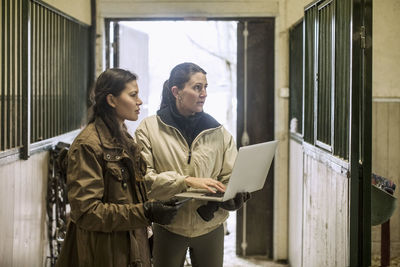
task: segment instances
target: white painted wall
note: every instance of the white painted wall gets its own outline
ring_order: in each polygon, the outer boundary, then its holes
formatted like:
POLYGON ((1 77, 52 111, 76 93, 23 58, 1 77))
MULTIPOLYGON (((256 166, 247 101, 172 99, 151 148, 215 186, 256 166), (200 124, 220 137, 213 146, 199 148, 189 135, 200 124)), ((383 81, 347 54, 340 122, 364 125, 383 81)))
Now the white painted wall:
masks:
MULTIPOLYGON (((381 101, 373 101, 373 108, 372 141, 372 172, 389 179, 397 185, 394 196, 400 199, 400 163, 400 105, 400 101, 395 102, 381 101)), ((391 257, 400 257, 400 211, 398 207, 390 219, 390 243, 391 257)), ((380 248, 381 244, 381 226, 374 226, 372 229, 372 255, 374 259, 378 257, 381 252, 380 248)))
POLYGON ((373 85, 373 96, 376 98, 400 98, 400 64, 400 51, 399 47, 400 41, 400 1, 396 0, 387 0, 383 1, 373 1, 373 85))
MULTIPOLYGON (((372 155, 372 171, 393 181, 397 186, 395 193, 396 198, 400 197, 400 158, 400 81, 400 51, 399 47, 400 39, 400 1, 396 0, 386 0, 384 1, 373 1, 373 94, 374 100, 373 104, 372 155)), ((390 222, 391 248, 391 257, 400 257, 400 211, 398 207, 392 217, 390 222)), ((375 260, 380 254, 381 237, 380 239, 381 229, 380 225, 372 228, 372 255, 375 260)))

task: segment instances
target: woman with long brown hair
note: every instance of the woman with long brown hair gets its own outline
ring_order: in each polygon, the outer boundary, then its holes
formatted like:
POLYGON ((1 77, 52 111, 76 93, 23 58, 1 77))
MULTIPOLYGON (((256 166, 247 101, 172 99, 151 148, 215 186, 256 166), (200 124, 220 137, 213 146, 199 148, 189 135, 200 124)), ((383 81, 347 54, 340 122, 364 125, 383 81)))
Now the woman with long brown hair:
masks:
POLYGON ((71 220, 68 226, 66 238, 56 266, 91 266, 95 267, 104 266, 134 266, 151 267, 147 227, 153 222, 164 225, 170 223, 177 211, 177 207, 171 203, 156 201, 149 201, 147 195, 143 177, 146 169, 146 164, 140 154, 140 148, 129 134, 124 123, 125 120, 137 120, 140 113, 140 108, 142 101, 139 97, 139 90, 136 76, 127 70, 119 69, 108 69, 101 74, 96 81, 93 93, 94 97, 93 113, 88 124, 75 139, 68 152, 67 175, 68 198, 71 208, 71 220))

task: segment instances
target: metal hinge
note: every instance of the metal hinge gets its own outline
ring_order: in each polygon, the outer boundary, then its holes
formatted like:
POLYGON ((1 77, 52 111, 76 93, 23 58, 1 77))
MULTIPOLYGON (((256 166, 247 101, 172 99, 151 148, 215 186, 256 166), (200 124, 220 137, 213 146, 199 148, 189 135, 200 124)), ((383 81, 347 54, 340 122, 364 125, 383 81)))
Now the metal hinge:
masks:
POLYGON ((361 26, 360 35, 360 44, 362 49, 365 49, 366 45, 366 31, 365 26, 361 26))

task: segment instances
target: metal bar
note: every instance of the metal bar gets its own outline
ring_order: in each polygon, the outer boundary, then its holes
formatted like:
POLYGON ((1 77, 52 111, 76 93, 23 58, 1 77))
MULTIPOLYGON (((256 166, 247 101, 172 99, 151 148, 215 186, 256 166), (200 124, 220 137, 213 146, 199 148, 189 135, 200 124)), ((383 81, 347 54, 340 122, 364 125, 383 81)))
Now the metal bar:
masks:
POLYGON ((372 52, 373 54, 372 45, 372 0, 364 0, 363 17, 363 23, 365 31, 365 39, 368 44, 364 47, 363 64, 363 99, 362 98, 364 108, 362 114, 363 127, 362 132, 363 141, 362 146, 363 150, 362 154, 363 170, 363 221, 362 230, 363 240, 362 244, 364 253, 363 254, 363 263, 366 267, 371 265, 371 186, 372 152, 372 74, 372 52))
MULTIPOLYGON (((37 10, 35 5, 34 5, 30 2, 29 4, 31 8, 31 21, 30 25, 31 29, 31 35, 32 37, 30 41, 31 43, 31 50, 32 48, 31 56, 32 56, 30 65, 32 78, 31 76, 31 91, 32 89, 31 95, 33 106, 32 104, 31 121, 33 125, 37 124, 37 118, 36 120, 37 112, 37 106, 38 106, 36 102, 37 100, 36 89, 36 70, 35 72, 36 66, 36 59, 35 55, 36 55, 35 51, 36 47, 36 32, 37 34, 36 27, 36 20, 37 16, 36 14, 37 10)), ((36 137, 36 132, 31 129, 31 143, 36 137)))
MULTIPOLYGON (((66 21, 66 33, 67 33, 66 38, 66 42, 67 46, 66 49, 66 73, 66 91, 68 92, 67 103, 66 107, 70 108, 71 98, 72 93, 71 90, 71 78, 72 78, 70 74, 71 72, 71 63, 69 59, 70 59, 71 53, 70 54, 71 48, 71 26, 69 21, 66 21)), ((70 129, 71 115, 70 113, 66 113, 67 119, 66 118, 67 124, 67 131, 71 130, 70 129)))
MULTIPOLYGON (((73 92, 72 97, 73 97, 72 106, 73 110, 76 110, 76 103, 77 99, 76 95, 77 91, 76 80, 76 66, 77 68, 76 59, 76 44, 75 40, 77 39, 76 32, 76 27, 73 23, 72 25, 71 34, 72 35, 71 44, 71 72, 72 78, 71 91, 73 92)), ((72 121, 70 127, 74 126, 76 122, 76 116, 75 112, 71 114, 72 116, 72 121)))
POLYGON ((45 118, 44 114, 45 112, 44 91, 45 77, 44 71, 45 69, 43 65, 45 64, 44 57, 45 48, 44 47, 44 13, 45 11, 43 7, 39 6, 39 21, 38 26, 39 36, 38 47, 37 51, 39 58, 39 67, 37 70, 39 73, 38 100, 40 104, 38 110, 39 114, 39 118, 40 124, 32 126, 38 128, 38 134, 37 138, 34 142, 40 141, 44 139, 44 130, 45 118))
POLYGON ((313 71, 312 75, 314 84, 313 85, 314 96, 312 101, 313 105, 313 112, 312 110, 313 118, 313 137, 312 144, 314 144, 318 137, 317 133, 318 113, 318 108, 317 104, 318 102, 319 92, 318 88, 319 88, 320 81, 319 77, 320 75, 318 67, 319 53, 318 54, 319 48, 318 35, 320 26, 318 13, 317 8, 313 8, 313 21, 312 21, 315 25, 315 27, 313 33, 313 45, 314 43, 312 54, 313 67, 313 71))
POLYGON ((49 121, 49 129, 50 129, 48 138, 54 137, 55 135, 55 121, 56 123, 55 114, 56 116, 55 111, 54 95, 55 97, 54 88, 55 90, 54 85, 55 79, 54 74, 54 70, 57 66, 54 61, 54 14, 53 12, 49 12, 49 22, 50 20, 49 27, 49 68, 49 76, 48 74, 49 80, 49 104, 50 108, 49 121))
POLYGON ((18 45, 17 58, 17 90, 16 92, 17 96, 16 121, 17 127, 16 136, 17 134, 16 141, 16 147, 20 147, 22 144, 22 102, 21 104, 22 98, 22 82, 21 84, 22 76, 22 68, 21 70, 22 64, 22 4, 22 0, 17 0, 17 24, 18 34, 17 41, 18 45))
POLYGON ((314 101, 315 89, 314 91, 315 81, 314 59, 315 39, 315 35, 314 31, 316 30, 315 15, 315 7, 306 11, 305 18, 305 42, 304 49, 305 53, 304 84, 304 119, 303 117, 304 125, 304 141, 314 144, 314 116, 315 112, 314 107, 314 101))
POLYGON ((105 19, 105 33, 104 31, 105 37, 105 65, 106 69, 110 68, 110 32, 110 21, 109 19, 105 19))
POLYGON ((46 41, 47 45, 47 52, 46 50, 47 60, 46 65, 47 69, 46 78, 47 82, 46 87, 47 92, 46 93, 47 110, 46 115, 47 113, 47 119, 46 124, 48 128, 47 129, 45 140, 52 137, 52 130, 53 126, 52 121, 53 117, 52 102, 52 70, 54 66, 50 67, 52 64, 52 28, 52 12, 51 12, 47 9, 46 8, 47 17, 47 21, 46 25, 47 27, 46 31, 47 35, 46 41))
MULTIPOLYGON (((351 127, 350 131, 351 135, 350 148, 351 175, 350 226, 350 266, 369 266, 371 258, 371 244, 370 240, 371 236, 370 213, 368 209, 370 210, 370 198, 371 178, 370 169, 370 145, 368 148, 367 159, 363 153, 367 152, 362 147, 366 144, 366 140, 370 141, 371 130, 364 131, 363 127, 367 129, 366 125, 362 121, 364 116, 370 115, 370 107, 365 107, 365 94, 367 89, 363 81, 371 77, 365 77, 365 55, 361 45, 361 40, 360 36, 364 22, 366 1, 372 6, 371 0, 353 0, 352 12, 352 20, 351 39, 352 45, 351 68, 352 72, 351 81, 351 127), (361 105, 368 110, 363 111, 367 114, 362 114, 361 105), (362 134, 367 134, 367 137, 362 138, 362 134), (364 176, 369 174, 369 177, 364 176)), ((371 68, 369 60, 368 62, 367 69, 371 68)))
POLYGON ((30 155, 30 125, 31 123, 30 116, 31 108, 30 110, 31 102, 30 69, 30 61, 31 51, 30 42, 31 34, 29 25, 30 17, 30 8, 29 1, 23 1, 22 4, 22 87, 24 88, 22 102, 23 100, 23 124, 24 128, 23 133, 23 148, 21 156, 23 159, 27 159, 30 155))
POLYGON ((335 1, 331 2, 330 14, 331 20, 329 25, 331 33, 330 36, 330 41, 329 43, 331 48, 330 53, 331 63, 330 70, 330 105, 329 109, 330 115, 330 121, 327 122, 331 124, 330 125, 329 137, 331 148, 331 152, 335 151, 334 150, 335 142, 334 138, 335 136, 335 120, 336 122, 335 113, 335 105, 336 101, 335 96, 335 67, 336 63, 335 58, 335 53, 336 49, 335 42, 335 37, 336 33, 335 28, 335 20, 336 22, 335 13, 336 6, 335 5, 335 1))
POLYGON ((8 115, 9 119, 9 148, 15 147, 15 133, 16 129, 15 120, 14 121, 16 111, 15 102, 15 89, 16 85, 15 81, 16 75, 16 68, 15 70, 16 62, 16 55, 15 57, 16 49, 16 33, 15 35, 16 27, 15 1, 11 1, 10 12, 10 34, 11 32, 10 46, 11 50, 9 55, 11 64, 9 65, 10 73, 9 77, 10 81, 10 86, 9 91, 10 89, 9 99, 10 107, 8 115))
MULTIPOLYGON (((76 44, 75 40, 77 39, 76 32, 76 27, 73 23, 72 25, 71 34, 71 71, 72 79, 71 88, 70 88, 73 93, 72 94, 72 100, 71 104, 73 110, 76 110, 76 103, 77 99, 76 95, 77 91, 76 84, 76 66, 77 68, 76 59, 76 44)), ((75 112, 71 114, 72 116, 72 120, 70 126, 71 127, 76 124, 76 119, 75 112)))
POLYGON ((10 143, 10 111, 11 107, 10 103, 11 101, 10 97, 11 95, 10 90, 11 84, 10 79, 11 81, 11 66, 11 58, 10 60, 11 54, 11 48, 12 44, 11 35, 11 20, 12 20, 10 12, 11 10, 10 4, 10 0, 7 0, 7 17, 6 38, 6 59, 6 66, 7 70, 6 83, 6 100, 7 106, 5 116, 6 129, 5 134, 5 139, 6 149, 7 149, 11 148, 10 143))
POLYGON ((62 50, 61 50, 63 61, 63 63, 61 67, 61 75, 62 79, 61 80, 62 96, 63 96, 61 101, 62 103, 61 111, 62 113, 62 131, 65 132, 67 131, 67 126, 66 128, 67 122, 66 114, 67 98, 68 97, 67 90, 66 82, 67 78, 66 67, 67 63, 66 56, 66 37, 65 39, 66 33, 66 19, 62 18, 61 35, 61 46, 62 50))
POLYGON ((4 116, 6 113, 6 107, 5 84, 5 79, 6 75, 5 73, 6 69, 5 64, 5 39, 6 41, 5 34, 5 29, 6 17, 5 12, 6 8, 6 4, 5 0, 2 0, 1 11, 1 27, 0 54, 1 52, 0 59, 1 66, 0 75, 0 85, 1 95, 0 112, 1 110, 0 117, 0 123, 1 127, 0 132, 0 151, 6 150, 5 149, 5 129, 6 131, 5 124, 4 116))
MULTIPOLYGON (((96 74, 96 46, 97 24, 97 3, 96 5, 97 0, 91 0, 91 22, 90 33, 90 38, 88 41, 89 45, 88 50, 89 65, 88 66, 88 76, 87 74, 88 79, 86 89, 86 99, 89 99, 91 88, 94 83, 96 74)), ((89 101, 85 101, 85 105, 87 109, 89 101)))
POLYGON ((119 22, 114 22, 114 26, 113 37, 114 35, 113 42, 113 67, 115 68, 119 67, 119 30, 119 22))
POLYGON ((56 63, 57 69, 56 77, 57 84, 56 82, 57 90, 57 135, 58 135, 62 134, 61 123, 62 120, 61 115, 61 67, 62 63, 61 56, 61 16, 57 15, 56 25, 57 25, 56 29, 57 37, 57 46, 56 44, 57 50, 57 65, 56 63))
POLYGON ((49 138, 49 103, 49 68, 50 62, 48 53, 49 47, 49 12, 47 9, 44 9, 44 37, 43 41, 44 52, 43 50, 44 62, 43 66, 44 70, 44 78, 43 95, 42 95, 44 102, 44 126, 43 137, 42 141, 49 138))

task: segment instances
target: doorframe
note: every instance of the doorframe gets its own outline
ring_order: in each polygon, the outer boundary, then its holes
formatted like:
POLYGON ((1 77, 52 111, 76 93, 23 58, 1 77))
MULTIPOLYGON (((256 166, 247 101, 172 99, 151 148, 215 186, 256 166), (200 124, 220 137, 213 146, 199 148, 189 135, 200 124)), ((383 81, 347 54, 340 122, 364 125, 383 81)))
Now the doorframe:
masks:
POLYGON ((370 266, 371 262, 371 170, 372 148, 372 0, 353 0, 352 19, 352 72, 351 101, 350 162, 351 183, 350 198, 350 266, 370 266))

